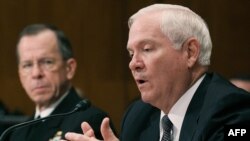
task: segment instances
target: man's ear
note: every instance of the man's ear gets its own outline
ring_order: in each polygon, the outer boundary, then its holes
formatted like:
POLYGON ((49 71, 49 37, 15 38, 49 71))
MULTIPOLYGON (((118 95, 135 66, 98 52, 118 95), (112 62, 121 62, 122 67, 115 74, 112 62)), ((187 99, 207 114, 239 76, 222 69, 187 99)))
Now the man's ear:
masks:
POLYGON ((67 60, 66 64, 67 78, 70 80, 73 78, 76 70, 77 64, 76 60, 73 58, 71 58, 67 60))
POLYGON ((196 38, 190 38, 186 40, 183 45, 183 49, 186 51, 187 55, 187 64, 189 68, 193 67, 198 60, 200 53, 200 44, 196 38))

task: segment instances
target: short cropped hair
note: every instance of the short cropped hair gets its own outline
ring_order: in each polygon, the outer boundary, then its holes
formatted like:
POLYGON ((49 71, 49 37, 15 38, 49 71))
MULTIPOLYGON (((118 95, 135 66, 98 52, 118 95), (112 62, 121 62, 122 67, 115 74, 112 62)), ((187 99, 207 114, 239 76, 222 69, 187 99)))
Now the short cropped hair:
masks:
MULTIPOLYGON (((65 61, 71 58, 73 58, 73 52, 70 41, 69 40, 66 36, 63 31, 59 29, 55 26, 50 24, 31 24, 33 25, 29 25, 24 28, 19 35, 18 43, 19 44, 20 41, 22 37, 27 36, 37 35, 38 34, 46 30, 49 30, 55 33, 59 49, 63 59, 65 61)), ((19 62, 19 55, 18 48, 17 48, 16 53, 17 51, 17 59, 19 62)), ((19 46, 17 44, 17 47, 19 46)))
POLYGON ((204 20, 198 15, 191 10, 189 8, 178 5, 164 4, 155 4, 144 8, 140 10, 129 18, 128 24, 130 28, 135 20, 139 17, 150 13, 157 12, 161 12, 161 19, 160 28, 163 34, 168 37, 173 44, 176 49, 180 49, 185 41, 191 37, 193 37, 197 39, 200 44, 201 48, 201 51, 198 59, 199 63, 200 64, 205 66, 210 65, 210 60, 212 48, 212 43, 209 31, 207 26, 204 20))

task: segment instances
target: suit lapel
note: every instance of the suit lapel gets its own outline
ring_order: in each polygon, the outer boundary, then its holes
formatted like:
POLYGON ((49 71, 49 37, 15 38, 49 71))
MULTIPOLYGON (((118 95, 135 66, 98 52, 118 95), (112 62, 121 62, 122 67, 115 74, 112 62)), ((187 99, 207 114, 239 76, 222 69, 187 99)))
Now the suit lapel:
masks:
POLYGON ((31 129, 30 126, 26 126, 28 127, 20 128, 16 129, 16 131, 14 135, 14 136, 11 137, 11 141, 12 140, 24 139, 27 140, 27 136, 28 136, 31 129))
POLYGON ((159 124, 160 116, 160 112, 155 112, 151 117, 149 121, 148 125, 145 129, 141 134, 140 137, 140 141, 155 141, 159 140, 159 124))
MULTIPOLYGON (((72 111, 75 106, 75 104, 79 102, 81 99, 76 92, 74 88, 71 88, 68 95, 64 98, 62 102, 58 105, 52 113, 51 115, 58 114, 66 113, 72 111)), ((43 123, 45 131, 45 133, 47 129, 47 135, 44 135, 48 137, 46 139, 55 137, 57 133, 58 132, 62 131, 61 126, 64 119, 64 117, 56 117, 58 118, 50 119, 48 120, 43 123)))
MULTIPOLYGON (((47 140, 52 138, 56 135, 58 131, 62 131, 61 127, 60 127, 64 119, 64 117, 58 117, 56 118, 48 119, 37 126, 32 128, 35 132, 32 135, 32 140, 40 141, 47 140)), ((80 98, 75 91, 74 88, 71 88, 69 92, 69 93, 55 109, 51 114, 52 115, 65 113, 70 111, 75 107, 75 103, 76 103, 81 100, 80 98)))
POLYGON ((181 130, 179 141, 191 141, 193 136, 195 133, 199 119, 200 112, 204 102, 204 98, 206 94, 207 88, 211 79, 209 75, 210 74, 206 74, 206 76, 196 91, 188 107, 186 114, 184 118, 183 124, 181 130))
POLYGON ((62 101, 55 109, 51 114, 52 115, 56 114, 65 113, 70 111, 73 110, 74 106, 75 108, 76 103, 78 103, 81 99, 77 94, 74 88, 71 88, 68 95, 62 100, 62 101))

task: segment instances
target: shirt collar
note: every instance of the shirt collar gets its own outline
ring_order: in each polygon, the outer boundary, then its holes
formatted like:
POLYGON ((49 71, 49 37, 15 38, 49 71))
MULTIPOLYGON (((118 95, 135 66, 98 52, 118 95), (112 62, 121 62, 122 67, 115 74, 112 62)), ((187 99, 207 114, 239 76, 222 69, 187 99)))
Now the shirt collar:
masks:
POLYGON ((69 93, 69 89, 67 92, 66 90, 66 93, 61 96, 57 101, 53 103, 48 107, 44 110, 42 111, 41 112, 37 106, 36 107, 35 117, 36 119, 39 115, 41 119, 42 118, 49 116, 54 110, 61 102, 67 95, 69 93))
MULTIPOLYGON (((173 124, 173 133, 174 141, 178 141, 179 139, 181 127, 189 104, 195 92, 198 88, 203 79, 204 79, 205 75, 205 73, 194 85, 187 90, 173 106, 170 110, 168 114, 169 119, 170 119, 173 124)), ((162 130, 162 126, 160 123, 160 135, 161 137, 163 132, 162 130)), ((162 118, 165 114, 162 110, 161 113, 160 119, 162 119, 162 118)))

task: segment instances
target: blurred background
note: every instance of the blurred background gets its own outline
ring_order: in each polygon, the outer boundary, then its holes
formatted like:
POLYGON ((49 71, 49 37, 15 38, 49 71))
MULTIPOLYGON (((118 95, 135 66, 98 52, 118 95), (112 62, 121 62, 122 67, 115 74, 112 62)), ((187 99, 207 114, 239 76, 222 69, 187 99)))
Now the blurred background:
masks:
POLYGON ((9 112, 14 113, 22 113, 26 115, 31 115, 34 110, 34 105, 26 95, 19 82, 15 52, 18 34, 26 25, 36 23, 50 23, 55 25, 62 29, 71 41, 78 64, 77 72, 73 81, 75 86, 82 92, 82 94, 91 100, 93 104, 108 112, 114 122, 116 127, 119 131, 121 119, 126 108, 130 102, 140 95, 139 94, 128 67, 129 58, 126 49, 126 45, 128 32, 127 21, 130 16, 141 8, 154 3, 163 3, 180 4, 188 7, 205 19, 209 27, 213 43, 212 64, 210 69, 223 75, 227 78, 240 74, 250 74, 250 14, 249 10, 250 6, 250 0, 165 0, 0 0, 0 90, 1 88, 0 100, 6 107, 9 112))

